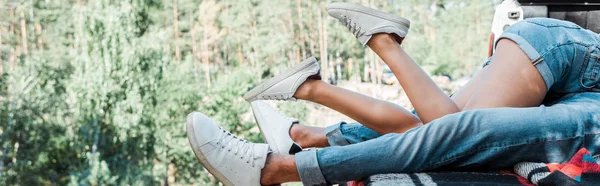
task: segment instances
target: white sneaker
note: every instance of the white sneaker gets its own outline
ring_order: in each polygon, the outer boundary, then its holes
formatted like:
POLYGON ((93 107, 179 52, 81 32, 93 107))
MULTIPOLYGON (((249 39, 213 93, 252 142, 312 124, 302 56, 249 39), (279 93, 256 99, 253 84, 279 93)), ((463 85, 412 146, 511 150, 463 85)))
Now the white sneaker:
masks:
POLYGON ((302 151, 302 148, 291 139, 290 132, 291 127, 294 123, 298 123, 298 119, 287 117, 282 113, 276 110, 265 102, 260 100, 251 102, 251 106, 256 120, 263 137, 267 142, 272 149, 274 153, 281 154, 289 154, 291 155, 296 153, 302 151))
POLYGON ((194 111, 187 116, 187 131, 188 139, 196 156, 205 168, 226 186, 245 185, 253 185, 260 186, 261 169, 264 167, 269 149, 268 144, 258 144, 250 143, 231 134, 217 125, 209 118, 205 115, 194 111))
POLYGON ((302 62, 287 70, 264 82, 263 82, 248 92, 243 96, 246 101, 251 102, 257 100, 295 100, 294 95, 298 87, 308 79, 321 79, 320 74, 320 67, 315 58, 311 57, 306 59, 302 62))
POLYGON ((396 34, 396 39, 400 44, 407 34, 410 26, 410 21, 401 17, 370 8, 355 4, 349 3, 342 3, 339 2, 335 3, 329 3, 327 7, 328 14, 342 22, 357 38, 364 47, 374 34, 382 33, 396 34))

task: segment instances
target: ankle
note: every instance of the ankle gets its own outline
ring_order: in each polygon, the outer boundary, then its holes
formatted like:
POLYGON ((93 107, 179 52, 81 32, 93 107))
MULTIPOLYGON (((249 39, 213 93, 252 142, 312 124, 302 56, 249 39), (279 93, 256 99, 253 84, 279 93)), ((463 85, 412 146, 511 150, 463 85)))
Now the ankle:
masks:
POLYGON ((271 153, 267 155, 267 157, 264 168, 261 171, 260 184, 263 185, 274 185, 278 183, 274 183, 273 178, 276 176, 274 175, 277 171, 277 165, 276 167, 277 156, 279 155, 273 154, 275 153, 271 153))
POLYGON ((293 156, 282 155, 278 154, 270 153, 267 157, 264 168, 261 170, 260 185, 273 185, 280 184, 285 182, 294 181, 299 181, 299 176, 296 170, 295 161, 293 156))
POLYGON ((328 144, 324 129, 322 128, 316 127, 312 127, 299 124, 294 124, 290 129, 290 137, 299 145, 304 148, 311 147, 324 147, 328 146, 328 144))
POLYGON ((314 97, 314 91, 317 90, 313 87, 317 86, 320 80, 308 79, 306 81, 299 86, 294 95, 295 98, 305 100, 311 100, 312 97, 314 97))
POLYGON ((307 134, 304 130, 304 126, 299 124, 293 124, 290 129, 290 136, 295 143, 296 143, 302 147, 306 147, 307 144, 306 143, 307 134))
POLYGON ((367 45, 372 48, 375 47, 379 47, 393 45, 398 45, 399 43, 395 35, 386 33, 381 33, 377 34, 374 34, 368 42, 367 45))

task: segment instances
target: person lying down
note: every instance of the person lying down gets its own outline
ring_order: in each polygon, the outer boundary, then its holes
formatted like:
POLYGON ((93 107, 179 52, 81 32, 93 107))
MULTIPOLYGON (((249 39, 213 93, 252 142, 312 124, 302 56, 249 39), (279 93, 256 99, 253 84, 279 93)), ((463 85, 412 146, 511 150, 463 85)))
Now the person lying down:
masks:
POLYGON ((496 169, 509 168, 519 162, 527 161, 542 162, 565 162, 583 146, 593 154, 600 153, 600 35, 569 22, 545 18, 526 19, 511 26, 504 32, 495 46, 496 52, 484 65, 483 69, 467 84, 450 97, 444 94, 400 46, 407 35, 410 25, 409 20, 384 12, 351 3, 332 3, 327 6, 328 14, 346 26, 362 45, 370 47, 392 70, 415 108, 416 115, 394 104, 330 85, 321 80, 318 61, 312 57, 262 83, 243 96, 251 105, 255 118, 267 144, 248 142, 226 131, 204 114, 195 112, 188 115, 186 124, 188 137, 194 153, 205 168, 225 185, 271 185, 288 182, 300 181, 305 185, 327 185, 362 179, 374 174, 419 172, 442 168, 466 170, 471 169, 496 169), (293 100, 297 99, 311 101, 328 107, 355 119, 357 123, 340 123, 324 128, 308 126, 279 112, 262 100, 293 100))

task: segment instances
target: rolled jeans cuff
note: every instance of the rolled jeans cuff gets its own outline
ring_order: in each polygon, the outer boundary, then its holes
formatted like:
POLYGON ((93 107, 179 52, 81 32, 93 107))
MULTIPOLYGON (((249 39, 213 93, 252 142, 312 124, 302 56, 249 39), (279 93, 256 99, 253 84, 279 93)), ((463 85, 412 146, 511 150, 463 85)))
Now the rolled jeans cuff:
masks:
POLYGON ((313 149, 306 150, 295 154, 295 159, 298 172, 303 185, 312 186, 328 186, 327 182, 325 179, 323 174, 320 169, 318 162, 317 155, 317 149, 311 148, 313 149))
POLYGON ((350 144, 343 135, 341 131, 341 125, 346 124, 345 122, 340 122, 340 123, 326 127, 326 135, 328 142, 330 146, 343 146, 348 145, 350 144))

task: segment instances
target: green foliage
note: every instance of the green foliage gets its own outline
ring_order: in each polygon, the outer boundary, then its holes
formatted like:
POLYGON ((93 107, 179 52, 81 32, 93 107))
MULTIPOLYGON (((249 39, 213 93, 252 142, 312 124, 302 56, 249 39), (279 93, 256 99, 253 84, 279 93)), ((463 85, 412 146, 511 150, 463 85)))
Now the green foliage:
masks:
MULTIPOLYGON (((189 147, 184 126, 187 114, 194 111, 204 112, 232 132, 254 142, 262 142, 248 104, 240 97, 259 82, 300 61, 302 57, 317 56, 325 52, 330 53, 322 62, 332 61, 338 57, 345 61, 353 60, 358 65, 353 69, 344 69, 345 78, 363 74, 369 63, 368 53, 341 24, 326 15, 323 2, 314 0, 285 1, 229 0, 132 0, 128 1, 96 0, 7 1, 0 8, 0 148, 0 185, 142 185, 185 184, 217 185, 216 180, 204 171, 189 147), (320 49, 320 37, 324 33, 328 47, 320 49), (177 6, 177 20, 173 15, 177 6)), ((412 27, 404 46, 408 53, 430 73, 445 74, 456 77, 467 75, 485 58, 489 25, 492 13, 492 2, 450 0, 427 2, 412 0, 398 1, 373 1, 368 4, 413 20, 412 27)), ((302 121, 308 118, 309 108, 302 103, 282 102, 277 105, 285 113, 302 121)))

